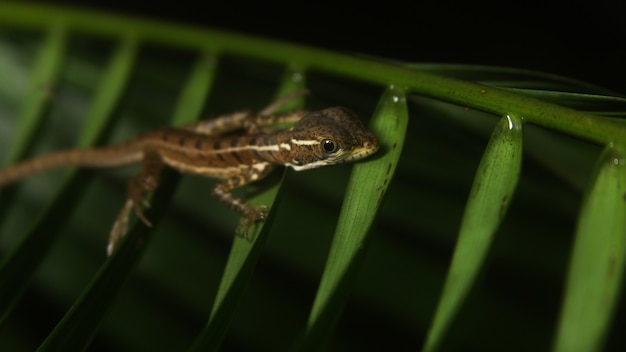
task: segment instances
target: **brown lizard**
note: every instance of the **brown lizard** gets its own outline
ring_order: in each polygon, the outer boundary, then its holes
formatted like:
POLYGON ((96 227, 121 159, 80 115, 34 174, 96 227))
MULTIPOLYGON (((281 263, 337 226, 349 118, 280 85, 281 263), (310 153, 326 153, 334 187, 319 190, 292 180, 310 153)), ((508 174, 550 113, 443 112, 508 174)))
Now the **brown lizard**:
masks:
POLYGON ((232 195, 232 190, 262 179, 278 166, 287 166, 299 171, 359 160, 378 151, 378 142, 375 136, 367 131, 357 116, 347 108, 335 107, 313 112, 298 110, 276 115, 271 113, 294 96, 288 96, 274 103, 257 115, 247 111, 241 111, 179 127, 166 127, 147 132, 121 144, 90 149, 74 149, 59 151, 24 161, 0 171, 0 188, 34 174, 65 166, 100 168, 109 168, 141 163, 141 171, 130 179, 127 192, 127 199, 112 228, 107 252, 111 254, 119 238, 126 233, 129 216, 133 208, 137 216, 148 226, 152 225, 144 215, 142 207, 150 206, 143 196, 158 187, 161 171, 167 166, 184 173, 222 179, 212 189, 211 194, 244 217, 243 227, 237 227, 237 233, 247 238, 248 229, 252 224, 265 219, 266 206, 253 206, 232 195), (290 128, 275 130, 271 126, 293 124, 290 128))

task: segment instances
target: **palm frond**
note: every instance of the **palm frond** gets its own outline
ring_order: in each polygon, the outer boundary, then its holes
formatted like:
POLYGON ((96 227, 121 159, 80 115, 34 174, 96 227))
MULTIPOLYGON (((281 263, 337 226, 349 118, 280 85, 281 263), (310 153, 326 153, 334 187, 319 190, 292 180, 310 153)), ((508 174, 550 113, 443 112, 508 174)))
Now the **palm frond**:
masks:
POLYGON ((6 79, 0 80, 0 150, 6 164, 54 149, 118 142, 147 129, 245 108, 261 108, 279 95, 307 86, 313 95, 292 105, 312 109, 334 105, 348 105, 365 118, 382 143, 380 154, 352 167, 325 168, 304 173, 285 172, 281 180, 271 179, 254 188, 249 200, 272 207, 269 221, 258 228, 251 243, 231 236, 238 217, 208 198, 209 180, 171 176, 154 196, 150 218, 161 224, 153 230, 137 223, 114 256, 106 258, 104 248, 109 225, 124 197, 125 172, 59 172, 26 180, 19 186, 2 190, 0 201, 0 270, 0 350, 80 350, 96 344, 102 349, 157 350, 375 350, 390 346, 429 350, 448 349, 569 350, 573 345, 594 349, 623 344, 615 332, 623 316, 617 310, 624 264, 623 151, 626 135, 624 97, 596 86, 545 73, 508 68, 404 63, 349 55, 231 33, 63 8, 3 2, 0 6, 0 71, 6 79))

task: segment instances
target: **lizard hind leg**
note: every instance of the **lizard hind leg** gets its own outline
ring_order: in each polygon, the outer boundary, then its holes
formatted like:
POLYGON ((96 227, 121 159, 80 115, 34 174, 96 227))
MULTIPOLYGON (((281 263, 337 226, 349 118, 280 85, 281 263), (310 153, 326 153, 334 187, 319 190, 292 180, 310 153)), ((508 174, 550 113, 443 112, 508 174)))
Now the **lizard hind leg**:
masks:
POLYGON ((141 171, 129 180, 127 192, 127 198, 112 227, 107 248, 107 254, 111 255, 117 243, 127 233, 130 214, 134 211, 136 215, 146 226, 151 227, 152 225, 145 215, 142 209, 151 207, 149 201, 145 199, 146 194, 156 190, 159 185, 160 177, 165 165, 157 151, 146 151, 143 156, 142 167, 141 171))

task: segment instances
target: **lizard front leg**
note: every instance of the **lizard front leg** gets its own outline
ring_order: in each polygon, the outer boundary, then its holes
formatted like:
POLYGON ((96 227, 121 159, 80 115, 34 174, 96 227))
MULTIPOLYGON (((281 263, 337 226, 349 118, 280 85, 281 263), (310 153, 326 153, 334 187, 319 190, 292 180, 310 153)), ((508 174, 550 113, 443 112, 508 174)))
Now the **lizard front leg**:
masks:
POLYGON ((158 152, 154 151, 145 151, 143 157, 141 172, 135 175, 129 180, 127 192, 127 199, 124 205, 120 211, 112 227, 107 250, 108 255, 111 255, 119 239, 125 235, 127 231, 130 214, 134 210, 138 218, 142 220, 146 226, 151 227, 152 225, 143 212, 143 207, 149 208, 150 204, 145 198, 146 194, 155 190, 159 184, 161 174, 165 166, 158 152))
POLYGON ((214 119, 197 121, 179 128, 188 130, 208 136, 213 137, 217 137, 227 133, 242 129, 249 134, 257 134, 261 132, 261 128, 274 125, 285 124, 294 124, 309 112, 302 110, 295 110, 288 112, 279 114, 275 114, 275 112, 290 101, 304 95, 308 94, 308 90, 304 89, 292 93, 282 97, 262 110, 259 114, 255 115, 249 110, 244 110, 220 116, 214 119))
POLYGON ((288 112, 277 114, 264 114, 254 115, 249 111, 240 111, 218 117, 213 119, 197 121, 191 124, 178 127, 182 129, 188 130, 211 137, 217 137, 238 130, 242 130, 251 135, 262 133, 269 127, 271 132, 271 127, 281 126, 284 128, 285 126, 292 125, 306 115, 309 112, 305 110, 293 110, 288 112))
POLYGON ((259 180, 267 176, 275 167, 268 163, 258 163, 253 165, 240 175, 233 176, 222 182, 216 184, 211 191, 212 195, 238 213, 243 217, 243 222, 237 227, 236 231, 237 235, 249 240, 248 232, 249 228, 254 224, 258 222, 264 221, 266 217, 265 213, 267 209, 266 205, 258 206, 254 206, 233 195, 231 191, 235 189, 259 180))

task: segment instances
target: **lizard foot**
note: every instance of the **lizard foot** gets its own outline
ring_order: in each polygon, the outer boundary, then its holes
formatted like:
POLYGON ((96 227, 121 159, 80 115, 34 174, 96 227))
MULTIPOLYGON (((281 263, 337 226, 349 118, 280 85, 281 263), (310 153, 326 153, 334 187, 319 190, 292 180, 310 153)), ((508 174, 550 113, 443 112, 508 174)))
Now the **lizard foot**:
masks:
POLYGON ((114 223, 110 232, 109 241, 107 247, 107 255, 111 255, 120 239, 127 234, 130 215, 134 209, 136 215, 146 226, 151 227, 151 223, 144 214, 142 207, 150 208, 150 203, 145 199, 138 201, 128 198, 119 213, 114 223))
POLYGON ((240 223, 236 229, 236 234, 241 237, 249 241, 251 240, 249 236, 249 231, 252 226, 258 223, 266 220, 266 214, 268 210, 268 206, 263 205, 256 207, 251 207, 244 217, 242 219, 240 223))

